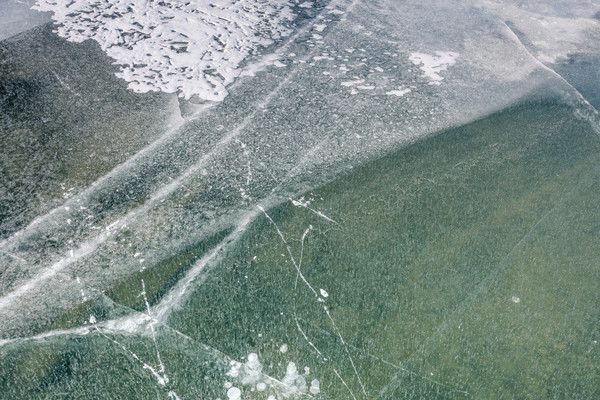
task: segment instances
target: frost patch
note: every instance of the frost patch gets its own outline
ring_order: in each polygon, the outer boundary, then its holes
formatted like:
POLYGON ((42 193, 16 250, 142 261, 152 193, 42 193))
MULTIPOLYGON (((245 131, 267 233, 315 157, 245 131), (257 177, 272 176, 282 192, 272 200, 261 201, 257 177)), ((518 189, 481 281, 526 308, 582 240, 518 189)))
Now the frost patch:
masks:
POLYGON ((59 0, 37 0, 34 10, 53 12, 53 19, 58 25, 57 34, 76 43, 92 38, 121 67, 118 76, 129 82, 129 88, 137 92, 161 91, 169 93, 178 92, 182 97, 189 98, 195 95, 204 100, 221 101, 227 94, 226 88, 240 73, 240 64, 260 47, 270 45, 274 40, 290 34, 291 30, 285 26, 285 22, 293 18, 289 0, 212 0, 167 1, 127 0, 96 1, 92 0, 65 1, 59 0))
POLYGON ((430 84, 439 85, 443 78, 439 73, 446 70, 450 66, 454 65, 459 55, 457 52, 450 52, 436 51, 434 55, 419 53, 411 53, 409 58, 413 63, 415 65, 420 65, 420 68, 423 72, 423 76, 424 76, 430 79, 430 84))

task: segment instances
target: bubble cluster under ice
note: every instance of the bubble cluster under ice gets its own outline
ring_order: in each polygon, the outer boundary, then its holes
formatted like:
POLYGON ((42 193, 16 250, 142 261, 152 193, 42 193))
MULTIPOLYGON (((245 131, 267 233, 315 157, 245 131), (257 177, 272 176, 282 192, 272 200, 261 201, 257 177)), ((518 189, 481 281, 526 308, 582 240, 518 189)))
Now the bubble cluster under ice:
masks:
POLYGON ((225 374, 236 382, 237 387, 231 382, 226 382, 224 386, 227 390, 227 398, 231 400, 242 399, 242 389, 245 388, 254 392, 265 392, 266 399, 275 398, 295 398, 309 393, 314 395, 321 392, 320 386, 320 382, 317 378, 310 381, 310 387, 307 383, 307 378, 310 373, 310 368, 306 367, 304 374, 300 374, 296 365, 293 361, 289 361, 286 367, 285 375, 279 380, 271 377, 263 373, 263 366, 256 353, 249 353, 245 363, 241 363, 234 360, 230 361, 230 370, 225 374))

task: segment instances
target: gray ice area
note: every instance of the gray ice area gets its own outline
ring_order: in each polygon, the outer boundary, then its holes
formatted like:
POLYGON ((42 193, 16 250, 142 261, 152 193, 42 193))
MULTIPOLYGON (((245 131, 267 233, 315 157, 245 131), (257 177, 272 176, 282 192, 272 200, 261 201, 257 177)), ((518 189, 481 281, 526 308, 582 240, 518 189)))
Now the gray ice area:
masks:
POLYGON ((35 0, 3 0, 0 3, 0 41, 32 29, 47 22, 51 21, 51 17, 50 13, 43 13, 36 11, 30 9, 35 4, 35 0))

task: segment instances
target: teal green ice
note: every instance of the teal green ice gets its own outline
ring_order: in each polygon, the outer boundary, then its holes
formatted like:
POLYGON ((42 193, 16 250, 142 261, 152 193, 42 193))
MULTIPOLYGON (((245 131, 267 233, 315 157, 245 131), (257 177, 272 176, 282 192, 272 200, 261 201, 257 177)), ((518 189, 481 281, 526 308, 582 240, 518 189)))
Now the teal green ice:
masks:
MULTIPOLYGON (((231 359, 243 362, 249 354, 256 353, 266 375, 281 380, 290 361, 310 380, 320 380, 319 398, 395 399, 400 398, 594 398, 599 395, 600 352, 598 342, 600 219, 598 201, 600 141, 587 122, 574 118, 572 108, 552 101, 519 105, 474 123, 444 133, 372 162, 302 196, 302 200, 265 210, 220 261, 209 270, 188 300, 172 313, 165 324, 155 326, 156 349, 151 334, 125 335, 95 328, 86 335, 53 336, 46 339, 18 341, 2 345, 2 392, 13 398, 74 398, 102 393, 104 398, 117 398, 126 391, 140 398, 152 398, 174 385, 181 397, 226 398, 227 382, 238 385, 246 398, 266 398, 266 394, 231 377, 231 359), (169 375, 166 389, 160 386, 144 366, 161 363, 169 375), (7 361, 20 367, 7 369, 7 361)), ((108 295, 126 305, 131 288, 121 285, 108 295)), ((169 279, 171 273, 157 273, 152 286, 169 279)), ((189 249, 173 265, 189 262, 189 249)), ((141 299, 131 299, 130 308, 141 299)))

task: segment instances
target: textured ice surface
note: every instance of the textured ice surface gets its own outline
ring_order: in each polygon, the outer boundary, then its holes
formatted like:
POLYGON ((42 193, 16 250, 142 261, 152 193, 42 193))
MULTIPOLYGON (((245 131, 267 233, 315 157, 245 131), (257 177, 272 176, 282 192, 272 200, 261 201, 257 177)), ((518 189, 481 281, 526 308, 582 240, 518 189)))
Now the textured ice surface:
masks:
MULTIPOLYGON (((596 110, 568 82, 569 76, 553 64, 544 65, 523 34, 488 3, 361 1, 283 3, 269 23, 284 20, 285 10, 293 10, 297 19, 276 25, 290 34, 263 53, 210 107, 166 93, 134 93, 114 73, 123 73, 106 54, 119 49, 130 55, 116 40, 72 42, 50 32, 58 28, 66 35, 91 2, 72 2, 75 11, 62 25, 41 27, 0 42, 0 91, 2 148, 0 274, 0 354, 0 392, 14 399, 59 396, 135 398, 194 398, 221 399, 467 397, 488 398, 504 389, 508 397, 570 395, 577 398, 597 398, 598 341, 597 200, 598 123, 596 110)), ((180 18, 185 3, 148 2, 148 12, 180 18)), ((582 60, 595 60, 587 38, 593 26, 571 39, 582 60)), ((99 24, 98 36, 114 18, 102 15, 83 24, 99 24)), ((592 70, 574 68, 593 94, 592 70)), ((150 30, 137 44, 161 42, 150 30)), ((274 37, 252 37, 254 47, 274 37)), ((551 14, 568 24, 570 15, 551 14)), ((239 12, 242 25, 250 15, 239 12)), ((164 54, 181 55, 169 47, 164 54)))
MULTIPOLYGON (((541 62, 550 64, 566 58, 570 55, 583 52, 599 52, 600 48, 598 41, 600 37, 600 21, 589 11, 576 17, 570 15, 573 8, 564 6, 556 9, 541 7, 524 7, 511 3, 490 1, 483 4, 488 7, 508 24, 521 37, 525 44, 541 62)), ((595 12, 600 12, 597 6, 595 12)), ((590 11, 595 8, 591 7, 590 11)))
MULTIPOLYGON (((302 27, 281 47, 286 66, 244 78, 234 89, 234 96, 214 108, 179 121, 163 137, 91 184, 61 187, 63 177, 32 176, 33 180, 64 190, 65 204, 41 215, 15 234, 9 235, 1 244, 7 265, 1 287, 2 328, 6 336, 27 334, 30 324, 35 333, 53 325, 53 313, 72 306, 71 300, 80 296, 79 284, 63 276, 79 276, 84 283, 101 291, 108 290, 117 282, 134 278, 128 285, 138 286, 134 276, 154 273, 158 264, 172 253, 217 238, 235 239, 259 213, 255 204, 273 205, 303 190, 321 184, 359 164, 449 127, 469 121, 510 104, 542 85, 551 92, 577 94, 530 56, 503 24, 482 13, 462 13, 460 8, 423 11, 419 5, 402 5, 412 17, 402 25, 397 25, 398 4, 386 3, 339 2, 320 8, 313 21, 302 27), (411 53, 433 54, 441 48, 461 55, 456 64, 439 73, 445 77, 439 86, 428 85, 430 81, 410 59, 411 53), (481 50, 501 41, 496 51, 506 61, 501 64, 480 57, 481 50), (65 294, 54 303, 48 296, 49 281, 59 286, 52 291, 65 294), (400 97, 386 94, 400 86, 412 89, 400 97), (507 65, 513 67, 520 80, 502 73, 507 65), (17 311, 27 306, 32 316, 25 318, 17 311), (313 36, 313 24, 319 24, 320 39, 313 36), (50 308, 41 314, 34 310, 44 303, 50 308)), ((53 77, 57 85, 76 93, 64 97, 66 111, 73 101, 80 107, 77 97, 93 98, 94 84, 103 87, 105 78, 86 81, 80 68, 43 70, 43 65, 32 70, 37 74, 53 77), (74 78, 87 91, 71 87, 74 78)), ((188 262, 198 262, 193 274, 181 280, 169 298, 174 302, 185 294, 197 274, 226 248, 225 241, 204 257, 190 251, 188 262)), ((88 45, 79 55, 81 66, 98 64, 97 49, 88 45)), ((128 92, 113 91, 116 99, 106 103, 118 107, 128 92)), ((56 129, 75 141, 80 137, 60 124, 56 129)), ((47 31, 39 31, 30 39, 13 44, 42 43, 35 35, 48 35, 47 31)), ((29 175, 6 182, 27 187, 29 175)), ((174 268, 171 279, 177 279, 188 267, 174 268)), ((21 107, 8 96, 5 107, 21 107)), ((50 123, 42 122, 42 133, 50 123)), ((113 143, 117 149, 122 145, 118 140, 113 143)), ((63 110, 66 121, 71 114, 63 110)))

